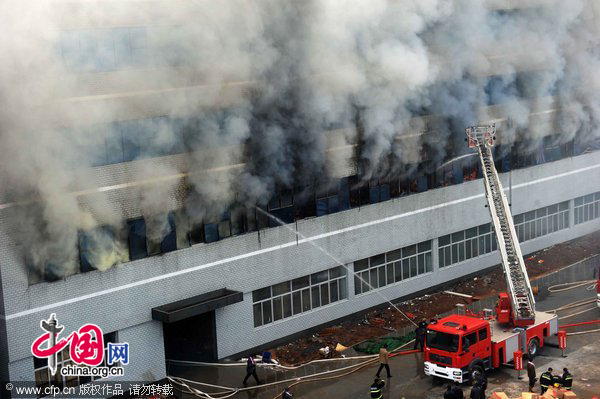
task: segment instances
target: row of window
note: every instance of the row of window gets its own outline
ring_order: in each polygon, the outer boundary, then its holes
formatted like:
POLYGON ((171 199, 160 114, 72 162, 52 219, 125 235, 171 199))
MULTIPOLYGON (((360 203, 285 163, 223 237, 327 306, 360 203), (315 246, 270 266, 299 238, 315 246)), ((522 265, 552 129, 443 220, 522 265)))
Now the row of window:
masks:
POLYGON ((491 252, 497 249, 496 235, 492 230, 491 223, 486 224, 440 237, 438 241, 438 246, 439 266, 444 267, 477 257, 491 252))
MULTIPOLYGON (((253 292, 254 322, 256 327, 347 298, 347 281, 345 268, 339 267, 308 276, 274 285, 253 292)), ((432 242, 429 240, 353 262, 355 296, 433 271, 432 256, 432 242)), ((439 266, 444 267, 462 262, 497 250, 496 236, 490 223, 439 237, 438 242, 439 266)), ((568 228, 568 201, 563 202, 514 216, 515 228, 520 241, 525 241, 568 228)), ((590 205, 597 207, 600 200, 600 192, 576 199, 580 208, 590 205)))
MULTIPOLYGON (((286 223, 312 216, 319 216, 382 200, 382 193, 395 197, 410 194, 410 180, 393 179, 372 181, 362 186, 350 188, 353 184, 358 184, 355 177, 340 179, 337 184, 329 185, 308 193, 306 188, 299 194, 290 191, 281 191, 270 201, 265 210, 279 219, 269 218, 265 212, 254 207, 235 206, 218 217, 208 218, 202 223, 191 224, 184 211, 174 211, 160 217, 147 220, 143 218, 129 220, 125 228, 120 230, 110 226, 103 226, 90 230, 79 232, 80 272, 109 269, 113 265, 186 248, 197 243, 210 243, 229 237, 279 225, 279 220, 286 223)), ((490 224, 483 225, 440 237, 438 250, 440 267, 446 267, 496 250, 496 240, 490 224)), ((513 216, 518 239, 522 242, 568 228, 568 201, 561 203, 513 216)), ((357 286, 360 293, 368 291, 368 286, 378 287, 408 278, 430 269, 430 257, 424 255, 412 261, 406 260, 406 267, 386 265, 386 271, 364 273, 368 284, 362 283, 357 286)), ((600 192, 576 199, 575 224, 598 217, 600 192)), ((41 268, 33 267, 30 276, 31 285, 44 280, 53 281, 59 278, 49 261, 47 266, 41 268)), ((367 262, 379 262, 375 259, 358 261, 359 267, 367 262)))
POLYGON ((408 279, 423 274, 433 271, 432 259, 431 240, 408 246, 399 249, 363 259, 354 262, 354 272, 355 294, 360 294, 408 279))
POLYGON ((568 201, 538 209, 514 216, 513 220, 519 241, 523 242, 561 230, 569 227, 569 206, 568 201))
POLYGON ((258 327, 264 325, 327 305, 347 298, 347 273, 345 267, 341 266, 310 275, 287 281, 265 288, 253 291, 252 295, 253 301, 254 326, 258 327))
MULTIPOLYGON (((462 262, 497 250, 496 236, 491 224, 487 223, 483 225, 439 237, 438 244, 439 267, 444 267, 462 262)), ((529 240, 568 228, 568 201, 530 211, 513 217, 515 229, 520 243, 529 240)))
MULTIPOLYGON (((99 166, 125 162, 140 159, 158 157, 209 148, 209 144, 205 143, 202 138, 206 135, 210 136, 217 135, 222 131, 227 129, 229 124, 234 123, 236 118, 234 109, 209 112, 197 117, 185 118, 162 116, 148 118, 111 122, 112 123, 79 126, 68 129, 67 136, 72 137, 78 151, 84 156, 77 160, 85 159, 86 166, 99 166)), ((72 165, 77 168, 82 165, 72 165)))
POLYGON ((596 192, 596 193, 576 198, 575 197, 574 204, 574 223, 575 225, 589 221, 600 217, 600 192, 596 192))
POLYGON ((120 70, 156 67, 173 67, 182 66, 189 63, 194 54, 185 50, 181 43, 189 43, 189 39, 183 37, 184 30, 178 26, 151 27, 125 27, 65 30, 60 34, 60 52, 66 68, 73 73, 94 72, 104 72, 120 70))
POLYGON ((557 86, 555 83, 548 85, 548 80, 544 79, 543 74, 538 71, 525 71, 523 72, 517 72, 513 74, 490 76, 487 79, 484 91, 488 105, 493 105, 500 104, 517 99, 530 99, 545 96, 555 96, 557 93, 557 86))

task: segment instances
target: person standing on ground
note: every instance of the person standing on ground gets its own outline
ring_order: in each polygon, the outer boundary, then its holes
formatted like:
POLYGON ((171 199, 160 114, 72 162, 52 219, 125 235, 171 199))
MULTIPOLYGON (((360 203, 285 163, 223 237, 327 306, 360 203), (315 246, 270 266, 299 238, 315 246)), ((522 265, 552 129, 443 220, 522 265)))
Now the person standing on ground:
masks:
POLYGON ((293 394, 289 391, 289 387, 285 387, 281 397, 283 399, 291 399, 293 398, 293 394))
POLYGON ((419 345, 422 352, 424 350, 425 338, 427 324, 424 320, 420 322, 415 330, 415 339, 414 348, 412 349, 416 350, 419 345))
POLYGON ((482 374, 479 375, 476 383, 481 387, 481 393, 483 398, 487 397, 486 396, 486 391, 488 383, 487 378, 485 374, 485 371, 483 371, 482 374))
POLYGON ((383 394, 382 390, 385 385, 385 381, 384 381, 379 378, 375 378, 374 383, 371 385, 370 390, 370 394, 372 399, 383 399, 383 394))
POLYGON ((457 399, 454 391, 451 385, 449 384, 447 385, 447 389, 444 393, 443 399, 457 399))
POLYGON ((567 368, 563 368, 562 383, 563 388, 566 390, 570 391, 572 387, 573 376, 570 373, 567 368))
POLYGON ((470 399, 485 399, 485 398, 482 394, 481 385, 479 384, 475 384, 471 389, 470 395, 470 399))
POLYGON ((527 364, 527 373, 529 380, 529 392, 534 392, 533 388, 534 388, 536 380, 536 372, 535 365, 532 360, 530 356, 527 356, 528 363, 527 364))
POLYGON ((389 363, 389 352, 387 351, 388 345, 386 344, 385 343, 381 349, 380 347, 379 356, 380 365, 375 377, 379 378, 382 370, 385 367, 387 373, 387 377, 390 378, 392 377, 390 372, 389 363))
POLYGON ((259 385, 261 384, 258 378, 256 371, 256 361, 253 353, 252 355, 248 357, 246 369, 247 374, 246 375, 243 381, 243 385, 245 386, 247 385, 247 381, 250 376, 253 376, 258 386, 259 385))
POLYGON ((553 376, 552 374, 553 370, 552 368, 548 368, 548 370, 542 373, 540 377, 539 383, 541 388, 541 392, 542 394, 546 392, 549 386, 552 386, 553 382, 553 376))
POLYGON ((455 384, 452 390, 454 394, 454 398, 457 399, 464 399, 464 395, 463 391, 458 382, 455 382, 455 384))

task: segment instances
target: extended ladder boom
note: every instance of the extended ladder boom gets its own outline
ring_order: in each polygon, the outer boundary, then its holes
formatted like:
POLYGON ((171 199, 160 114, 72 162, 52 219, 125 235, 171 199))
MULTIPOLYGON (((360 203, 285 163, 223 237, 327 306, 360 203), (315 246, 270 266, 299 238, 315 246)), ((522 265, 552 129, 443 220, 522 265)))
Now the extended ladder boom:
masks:
POLYGON ((472 127, 466 129, 470 147, 477 147, 482 167, 485 192, 492 220, 507 284, 507 289, 512 307, 512 318, 515 325, 519 326, 532 325, 535 320, 535 302, 518 240, 509 206, 496 170, 490 148, 494 143, 495 125, 472 127))

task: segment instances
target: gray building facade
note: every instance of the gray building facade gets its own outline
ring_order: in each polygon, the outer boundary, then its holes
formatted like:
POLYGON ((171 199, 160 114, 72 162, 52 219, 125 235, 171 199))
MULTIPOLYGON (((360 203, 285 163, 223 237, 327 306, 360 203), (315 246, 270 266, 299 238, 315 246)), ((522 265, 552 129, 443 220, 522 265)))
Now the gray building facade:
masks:
MULTIPOLYGON (((26 271, 10 246, 6 235, 2 240, 2 316, 3 362, 5 377, 12 380, 33 380, 34 362, 30 350, 32 342, 42 333, 38 323, 54 312, 67 330, 74 330, 87 323, 95 323, 105 332, 117 332, 119 342, 129 342, 131 360, 126 369, 126 379, 152 381, 165 377, 165 346, 163 323, 153 319, 152 309, 224 288, 243 293, 243 300, 214 309, 214 319, 216 358, 223 359, 295 334, 309 327, 319 325, 443 283, 497 264, 499 259, 496 251, 481 254, 461 261, 461 256, 440 267, 440 237, 490 223, 480 179, 459 184, 264 230, 123 264, 104 272, 95 271, 71 276, 61 281, 29 285, 26 271), (339 265, 346 265, 345 293, 329 303, 257 326, 253 310, 253 291, 331 269, 339 265), (427 265, 414 276, 408 274, 400 281, 387 281, 378 288, 357 294, 353 274, 355 262, 423 242, 430 242, 427 265)), ((600 184, 600 154, 595 152, 518 170, 507 173, 501 175, 506 190, 511 189, 513 215, 520 215, 566 202, 567 208, 558 208, 561 222, 551 229, 552 212, 547 211, 537 219, 547 219, 546 229, 521 240, 523 252, 527 253, 596 231, 600 226, 598 211, 600 184), (576 218, 588 198, 591 210, 576 218)), ((536 220, 533 215, 528 224, 535 225, 536 220)))

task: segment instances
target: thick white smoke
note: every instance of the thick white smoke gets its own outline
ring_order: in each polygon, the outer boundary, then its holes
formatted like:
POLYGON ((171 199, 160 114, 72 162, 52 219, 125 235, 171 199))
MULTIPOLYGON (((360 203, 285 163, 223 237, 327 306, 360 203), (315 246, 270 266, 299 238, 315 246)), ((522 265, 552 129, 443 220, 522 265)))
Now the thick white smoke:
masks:
MULTIPOLYGON (((102 269, 127 260, 123 242, 110 246, 105 239, 121 238, 126 206, 99 192, 84 200, 71 194, 101 184, 94 169, 83 167, 99 157, 98 148, 111 156, 112 147, 101 139, 110 121, 123 121, 157 113, 190 121, 184 130, 186 150, 177 162, 155 162, 151 170, 131 165, 119 179, 125 183, 185 173, 186 190, 181 194, 179 179, 163 179, 157 184, 141 184, 131 191, 131 201, 136 201, 146 218, 149 240, 158 241, 168 230, 168 212, 183 206, 192 224, 217 217, 233 203, 265 204, 276 187, 291 188, 327 179, 326 132, 338 128, 354 128, 359 176, 364 180, 397 171, 425 146, 432 165, 444 162, 449 148, 460 151, 464 126, 498 116, 487 100, 500 103, 511 122, 501 134, 519 142, 521 147, 535 146, 552 129, 564 143, 576 135, 588 141, 598 140, 598 121, 600 117, 600 6, 593 0, 527 2, 519 9, 500 9, 495 2, 464 0, 331 0, 136 1, 34 2, 7 0, 0 3, 0 152, 0 203, 19 202, 18 206, 4 207, 5 220, 18 227, 15 241, 23 244, 25 261, 34 268, 54 267, 57 276, 73 273, 78 267, 78 231, 113 225, 113 233, 95 233, 89 239, 110 256, 94 255, 102 269), (86 53, 108 59, 121 50, 118 43, 102 41, 116 26, 143 30, 143 43, 131 43, 129 51, 141 53, 146 62, 123 71, 105 64, 100 72, 86 53), (98 38, 86 47, 73 39, 65 40, 74 31, 87 30, 98 38), (558 109, 553 126, 536 123, 535 111, 558 109), (414 133, 416 129, 429 131, 417 146, 403 144, 402 137, 414 133), (238 164, 228 172, 206 173, 200 171, 238 164), (435 118, 415 119, 415 114, 432 113, 435 118), (77 71, 70 67, 73 59, 81 65, 77 71)), ((155 148, 171 144, 179 133, 162 118, 153 118, 144 128, 155 132, 146 145, 155 148)))

